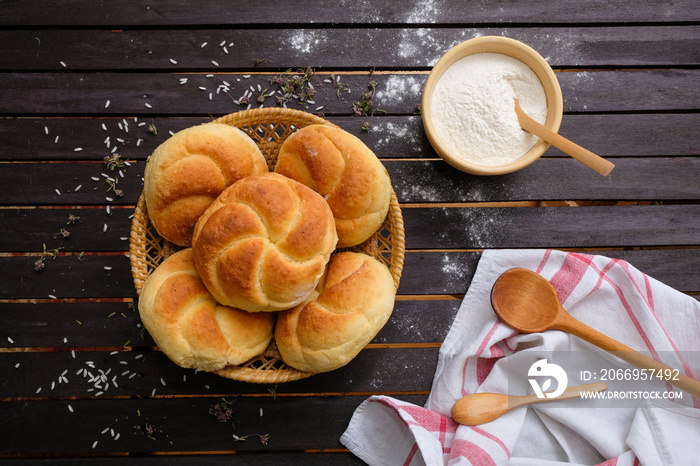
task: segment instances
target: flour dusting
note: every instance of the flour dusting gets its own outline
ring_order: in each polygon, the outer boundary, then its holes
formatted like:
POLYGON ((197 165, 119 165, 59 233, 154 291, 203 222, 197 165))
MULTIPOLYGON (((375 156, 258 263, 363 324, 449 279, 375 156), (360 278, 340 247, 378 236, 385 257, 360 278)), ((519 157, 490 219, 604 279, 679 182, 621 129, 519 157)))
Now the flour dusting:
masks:
POLYGON ((393 75, 383 82, 383 88, 377 88, 376 98, 384 105, 388 102, 401 103, 407 101, 417 103, 421 101, 422 87, 422 81, 412 75, 393 75))
POLYGON ((435 23, 442 12, 438 8, 436 0, 421 0, 414 3, 412 9, 408 11, 407 20, 410 23, 435 23))
POLYGON ((297 30, 289 39, 289 44, 296 52, 307 54, 312 52, 321 43, 325 42, 326 38, 325 36, 319 36, 319 31, 315 31, 297 30))

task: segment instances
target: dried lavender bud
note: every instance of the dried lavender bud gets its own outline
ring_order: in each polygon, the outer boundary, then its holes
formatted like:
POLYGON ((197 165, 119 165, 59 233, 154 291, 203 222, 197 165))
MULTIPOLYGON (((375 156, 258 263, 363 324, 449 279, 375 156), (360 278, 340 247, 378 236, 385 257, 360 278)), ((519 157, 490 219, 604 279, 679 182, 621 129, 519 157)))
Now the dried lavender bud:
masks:
POLYGON ((45 266, 45 262, 43 256, 41 258, 37 260, 34 264, 34 271, 38 271, 42 270, 45 266))

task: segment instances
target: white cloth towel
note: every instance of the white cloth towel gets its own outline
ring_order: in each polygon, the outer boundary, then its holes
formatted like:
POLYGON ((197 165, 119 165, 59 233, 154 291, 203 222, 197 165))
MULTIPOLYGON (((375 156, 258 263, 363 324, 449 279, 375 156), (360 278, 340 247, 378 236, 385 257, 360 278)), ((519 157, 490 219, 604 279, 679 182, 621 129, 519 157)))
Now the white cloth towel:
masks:
POLYGON ((565 308, 572 316, 597 330, 696 379, 700 369, 700 302, 640 272, 627 262, 606 257, 549 250, 498 250, 484 252, 470 287, 441 348, 430 395, 425 408, 383 395, 369 397, 358 407, 340 440, 349 450, 370 465, 596 465, 700 465, 700 400, 663 382, 643 382, 630 365, 580 339, 558 330, 535 334, 520 334, 498 320, 490 304, 490 290, 498 276, 509 268, 520 267, 538 272, 553 284, 565 308), (464 395, 479 392, 493 392, 519 396, 534 393, 528 382, 528 368, 538 359, 546 359, 566 370, 569 386, 608 378, 607 394, 615 399, 553 401, 512 410, 493 421, 479 426, 462 426, 449 417, 453 404, 464 395), (616 374, 633 380, 614 380, 616 374))

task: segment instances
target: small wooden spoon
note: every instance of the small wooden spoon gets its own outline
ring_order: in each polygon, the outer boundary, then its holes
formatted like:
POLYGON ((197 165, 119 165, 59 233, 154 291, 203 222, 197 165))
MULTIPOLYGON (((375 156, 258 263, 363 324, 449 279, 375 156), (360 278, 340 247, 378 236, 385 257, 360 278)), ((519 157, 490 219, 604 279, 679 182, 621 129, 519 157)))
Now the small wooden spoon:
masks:
POLYGON ((648 375, 653 375, 653 379, 661 379, 696 396, 700 396, 700 382, 693 379, 668 366, 646 356, 582 323, 574 318, 564 309, 559 300, 556 291, 549 281, 540 275, 527 269, 513 268, 503 273, 496 281, 491 292, 491 303, 496 314, 505 323, 514 329, 524 333, 537 333, 552 329, 567 332, 612 353, 619 358, 637 367, 651 371, 648 375))
POLYGON ((590 151, 576 144, 554 132, 545 126, 528 116, 520 106, 517 99, 515 99, 515 111, 518 117, 519 123, 522 129, 538 137, 576 159, 602 175, 606 176, 614 169, 614 164, 590 151))
POLYGON ((496 393, 476 393, 465 396, 458 400, 452 408, 451 415, 456 422, 463 425, 478 425, 492 421, 511 410, 526 405, 545 402, 577 398, 582 397, 581 392, 599 392, 607 390, 607 384, 600 382, 569 387, 556 398, 538 398, 536 394, 524 396, 512 396, 496 393))

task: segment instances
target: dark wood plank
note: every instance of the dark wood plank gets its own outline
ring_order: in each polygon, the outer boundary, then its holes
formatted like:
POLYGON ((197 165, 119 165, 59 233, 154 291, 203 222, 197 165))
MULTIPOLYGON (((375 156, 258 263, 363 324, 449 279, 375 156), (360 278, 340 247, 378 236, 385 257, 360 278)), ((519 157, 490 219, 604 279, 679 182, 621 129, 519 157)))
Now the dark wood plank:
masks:
MULTIPOLYGON (((658 246, 695 246, 700 233, 700 226, 694 221, 700 210, 700 206, 694 204, 666 205, 585 206, 577 207, 456 207, 448 205, 434 208, 405 206, 403 210, 407 249, 444 249, 528 247, 553 247, 558 248, 658 246)), ((84 228, 83 224, 71 225, 71 236, 63 239, 59 233, 69 213, 48 209, 7 210, 6 216, 12 219, 3 229, 13 226, 20 226, 22 232, 3 240, 3 251, 42 253, 44 243, 47 249, 63 248, 59 252, 73 252, 72 256, 47 259, 46 269, 35 275, 42 276, 54 262, 73 263, 77 273, 81 267, 88 271, 88 263, 94 259, 89 255, 79 259, 77 253, 107 251, 122 253, 127 251, 132 211, 126 209, 113 209, 110 215, 99 209, 81 211, 81 220, 92 228, 84 228), (108 225, 107 231, 103 233, 104 223, 108 225), (20 216, 8 214, 19 211, 20 216)), ((37 257, 20 258, 30 265, 37 257)))
MULTIPOLYGON (((2 75, 0 91, 0 112, 8 116, 93 116, 126 115, 144 120, 163 115, 213 117, 238 111, 242 107, 233 103, 251 86, 271 89, 269 81, 276 74, 253 74, 246 79, 247 74, 215 74, 213 78, 207 78, 206 74, 176 73, 51 73, 17 73, 2 75), (215 92, 223 80, 233 85, 230 95, 215 92), (180 78, 189 78, 186 84, 180 84, 180 78), (110 105, 104 108, 109 99, 110 105)), ((693 69, 669 70, 577 71, 560 72, 557 76, 562 89, 565 112, 669 112, 695 110, 700 99, 700 89, 694 85, 699 79, 700 71, 693 69)), ((426 74, 375 74, 371 78, 377 82, 376 100, 378 108, 394 115, 412 115, 420 102, 426 74)), ((304 107, 291 103, 295 108, 332 115, 352 115, 352 103, 360 99, 370 79, 369 74, 348 74, 341 79, 352 91, 339 100, 332 84, 325 84, 315 97, 315 103, 304 107)), ((264 106, 275 106, 274 97, 267 97, 264 106)), ((312 78, 318 86, 324 85, 322 75, 312 78)))
MULTIPOLYGON (((103 162, 85 163, 51 163, 41 162, 39 163, 20 163, 4 164, 0 177, 0 184, 12 188, 4 191, 4 195, 0 194, 0 204, 9 204, 21 200, 20 205, 68 205, 135 206, 143 189, 143 176, 146 162, 131 162, 129 166, 109 170, 103 162)), ((105 213, 104 220, 108 220, 110 215, 105 213)))
MULTIPOLYGON (((276 453, 250 452, 236 452, 234 457, 229 454, 203 453, 194 455, 190 454, 139 456, 137 461, 139 465, 148 466, 161 466, 165 465, 184 466, 199 466, 205 461, 207 465, 216 466, 228 466, 235 460, 236 466, 263 466, 296 465, 302 464, 310 466, 359 466, 367 464, 351 453, 346 451, 336 452, 291 452, 287 451, 276 453)), ((88 465, 93 466, 98 460, 100 465, 109 466, 118 466, 135 462, 134 458, 129 458, 104 456, 99 458, 79 456, 69 457, 62 456, 48 458, 36 457, 28 459, 16 458, 3 458, 3 465, 8 466, 46 465, 57 466, 79 466, 88 465)))
POLYGON ((559 159, 542 159, 515 173, 494 177, 473 176, 456 170, 441 160, 407 162, 403 161, 384 161, 400 203, 462 202, 542 200, 697 200, 699 195, 700 159, 692 158, 629 158, 611 159, 616 164, 613 172, 606 177, 601 176, 586 166, 571 158, 559 159))
MULTIPOLYGON (((4 143, 0 150, 0 160, 20 161, 41 160, 101 160, 116 145, 119 153, 130 160, 145 160, 159 144, 169 137, 171 132, 211 121, 210 117, 137 119, 126 118, 129 130, 125 132, 124 117, 101 117, 97 118, 0 118, 0 138, 4 143), (156 127, 158 134, 149 133, 147 129, 151 124, 156 127), (83 151, 75 152, 74 147, 81 147, 83 151), (110 148, 104 142, 109 136, 110 148)), ((700 156, 700 132, 696 131, 700 124, 700 113, 662 114, 567 114, 563 119, 559 134, 603 156, 700 156)), ((329 121, 360 138, 381 158, 439 158, 426 138, 420 116, 384 116, 380 117, 326 117, 329 121), (368 121, 371 129, 367 132, 360 128, 368 121)), ((552 146, 544 156, 563 156, 562 152, 552 146)))
MULTIPOLYGON (((400 160, 384 161, 400 203, 436 203, 537 200, 694 200, 699 198, 700 158, 623 158, 613 160, 616 166, 610 177, 603 177, 572 158, 559 159, 543 159, 516 173, 494 177, 480 177, 460 172, 441 160, 410 161, 400 160), (556 179, 561 183, 551 183, 556 179)), ((143 190, 142 176, 145 166, 144 162, 137 162, 121 170, 125 177, 109 172, 102 163, 26 163, 6 164, 0 172, 0 184, 9 188, 0 193, 0 204, 29 206, 40 205, 54 205, 111 206, 112 215, 86 208, 84 218, 99 218, 89 227, 79 224, 74 227, 76 231, 83 230, 94 231, 103 225, 95 222, 111 221, 120 206, 134 206, 143 190), (117 187, 124 195, 115 197, 108 181, 102 174, 106 174, 118 180, 117 187)), ((55 224, 53 232, 58 232, 68 214, 57 210, 15 209, 0 212, 0 217, 8 223, 0 228, 0 232, 22 231, 32 226, 26 221, 38 217, 49 230, 55 224)), ((36 238, 27 237, 16 240, 36 242, 36 238)))
POLYGON ((124 345, 138 347, 151 347, 155 345, 148 332, 144 331, 137 311, 132 302, 37 302, 33 303, 4 303, 0 305, 0 318, 8 332, 1 345, 7 348, 51 348, 57 351, 66 351, 72 348, 99 347, 107 347, 118 348, 124 345))
POLYGON ((348 2, 339 3, 326 0, 309 0, 303 7, 280 0, 268 1, 264 7, 253 1, 238 1, 233 9, 227 1, 211 1, 195 4, 183 0, 169 1, 152 1, 145 4, 121 0, 112 2, 83 0, 66 3, 46 4, 37 0, 24 1, 15 0, 4 2, 0 15, 0 24, 7 26, 97 26, 101 27, 191 25, 218 25, 227 26, 274 23, 287 25, 327 23, 331 24, 378 25, 408 24, 417 25, 442 24, 515 23, 519 22, 539 24, 550 22, 559 23, 594 23, 699 21, 700 15, 693 0, 663 1, 637 0, 614 4, 597 0, 565 0, 553 5, 549 2, 542 0, 522 4, 518 2, 505 4, 485 2, 471 4, 464 9, 464 3, 457 0, 445 0, 433 3, 417 2, 408 5, 400 1, 384 1, 380 3, 348 2))
POLYGON ((700 234, 700 225, 695 220, 700 213, 700 205, 653 205, 649 206, 605 206, 565 208, 553 207, 513 208, 438 208, 432 209, 410 208, 403 210, 407 248, 472 248, 547 247, 563 248, 570 247, 696 245, 700 234))
POLYGON ((53 258, 47 257, 45 268, 38 272, 33 268, 39 256, 0 257, 0 299, 22 299, 26 298, 39 299, 98 298, 131 298, 136 297, 129 260, 125 255, 86 255, 82 257, 77 254, 53 258))
POLYGON ((92 70, 127 69, 131 70, 256 69, 283 69, 305 65, 324 69, 371 68, 406 68, 427 70, 451 47, 470 38, 489 35, 512 37, 536 49, 554 67, 688 66, 700 64, 696 51, 700 45, 700 26, 650 26, 646 27, 528 28, 423 28, 417 29, 395 28, 274 29, 194 30, 190 29, 158 30, 0 30, 0 70, 63 70, 92 70), (397 53, 387 54, 393 48, 397 53))
MULTIPOLYGON (((0 229, 1 233, 9 235, 2 242, 2 251, 31 251, 42 252, 45 244, 47 250, 54 250, 58 248, 60 253, 69 252, 78 253, 93 251, 111 251, 124 252, 128 251, 133 210, 132 206, 122 208, 118 207, 110 208, 109 214, 105 208, 101 208, 14 209, 0 209, 0 217, 4 224, 0 229), (76 222, 70 219, 71 214, 76 217, 76 222), (66 232, 71 235, 65 237, 66 232)), ((46 268, 48 269, 48 262, 54 262, 60 258, 47 256, 46 268)), ((86 258, 71 257, 77 263, 82 264, 86 258)))
MULTIPOLYGON (((455 295, 459 298, 466 293, 476 270, 481 253, 477 251, 428 251, 412 252, 406 253, 406 260, 398 292, 408 294, 448 294, 455 295)), ((584 253, 593 254, 624 260, 648 275, 682 292, 693 293, 700 291, 700 279, 697 275, 700 271, 700 249, 695 248, 681 249, 658 249, 626 250, 606 250, 584 251, 584 253)))
POLYGON ((437 363, 438 347, 426 347, 370 348, 363 350, 345 366, 334 371, 315 375, 301 381, 278 384, 258 384, 234 381, 214 374, 180 368, 159 351, 144 352, 136 351, 91 352, 87 351, 42 353, 36 352, 0 353, 0 366, 4 374, 13 375, 0 383, 0 397, 78 397, 82 398, 101 397, 123 397, 144 395, 157 396, 213 396, 224 393, 270 395, 270 389, 281 395, 315 392, 331 393, 426 392, 430 390, 437 363))
MULTIPOLYGON (((247 466, 307 465, 312 466, 339 466, 354 465, 359 466, 367 464, 348 451, 292 452, 288 451, 275 453, 259 452, 243 452, 237 451, 234 456, 227 454, 203 452, 195 454, 153 455, 138 455, 138 464, 146 466, 157 466, 168 465, 181 466, 200 465, 204 462, 208 465, 216 466, 221 465, 230 465, 234 460, 236 465, 247 466)), ((61 456, 57 457, 24 459, 18 458, 3 459, 3 464, 10 466, 36 465, 77 466, 98 463, 105 466, 130 464, 134 462, 134 458, 125 458, 118 456, 101 456, 97 459, 93 457, 75 456, 61 456)))
MULTIPOLYGON (((86 256, 81 262, 75 257, 60 257, 54 261, 48 262, 45 269, 37 273, 32 269, 36 256, 26 257, 0 257, 0 299, 53 299, 48 296, 56 296, 57 300, 72 298, 136 298, 136 292, 133 286, 130 267, 127 258, 122 256, 86 256), (105 266, 114 268, 109 273, 104 270, 105 266)), ((406 255, 399 293, 408 295, 441 294, 460 295, 466 292, 480 256, 479 252, 459 251, 425 251, 413 252, 409 250, 406 255)), ((682 292, 700 292, 700 248, 674 248, 631 250, 598 250, 589 252, 627 260, 644 272, 682 292)))
POLYGON ((105 157, 113 155, 112 150, 116 145, 117 151, 124 159, 135 160, 145 160, 157 146, 166 140, 173 133, 189 127, 212 121, 212 117, 150 118, 126 117, 68 118, 10 118, 0 119, 0 138, 4 143, 0 150, 1 160, 100 161, 105 157), (156 135, 148 131, 149 126, 155 127, 156 135), (76 146, 82 149, 75 152, 76 146))
MULTIPOLYGON (((148 332, 144 331, 137 311, 132 302, 40 302, 36 303, 3 303, 0 307, 0 320, 5 323, 6 332, 1 335, 0 347, 11 348, 54 348, 58 350, 67 350, 71 348, 101 347, 118 348, 124 346, 139 348, 149 348, 155 345, 148 332)), ((396 300, 392 317, 373 340, 372 344, 392 344, 401 343, 428 344, 442 342, 459 306, 459 300, 396 300)))
MULTIPOLYGON (((219 398, 178 398, 147 400, 93 400, 25 401, 2 402, 0 415, 0 452, 6 454, 49 453, 95 453, 118 452, 146 453, 156 451, 190 452, 253 451, 267 452, 289 450, 342 449, 339 438, 345 430, 353 412, 366 396, 330 397, 238 397, 234 403, 233 427, 228 423, 219 423, 209 412, 211 405, 219 402, 219 398), (245 441, 234 441, 233 434, 241 437, 252 434, 269 435, 268 445, 262 445, 254 436, 245 441), (120 434, 116 441, 109 428, 120 434), (152 427, 152 435, 147 432, 148 426, 152 427)), ((425 403, 426 396, 400 396, 404 400, 420 405, 425 403)))

